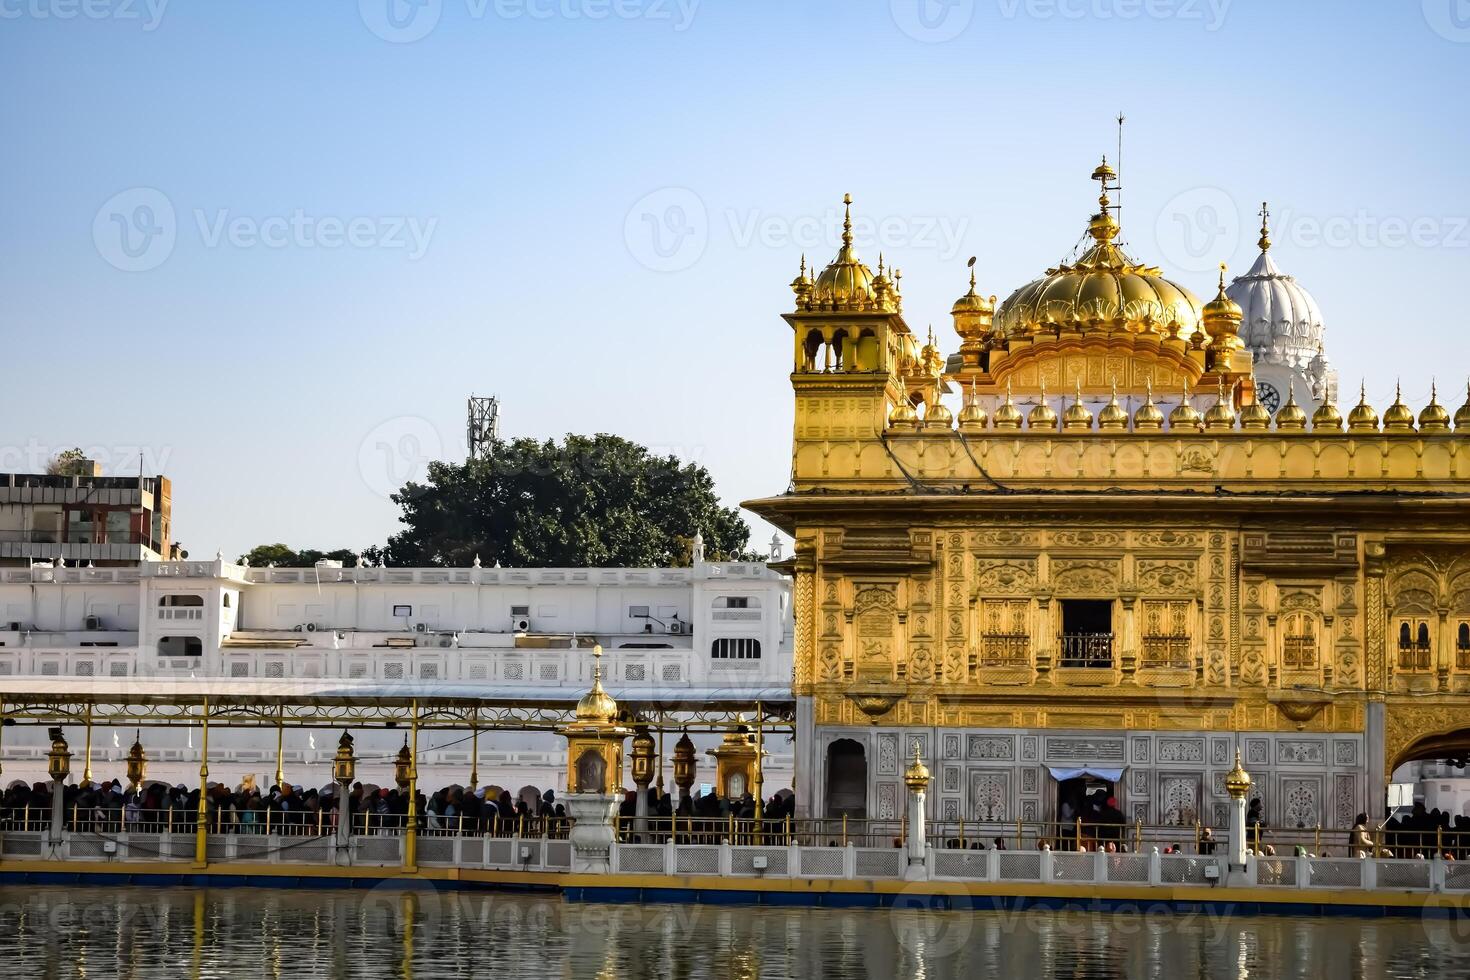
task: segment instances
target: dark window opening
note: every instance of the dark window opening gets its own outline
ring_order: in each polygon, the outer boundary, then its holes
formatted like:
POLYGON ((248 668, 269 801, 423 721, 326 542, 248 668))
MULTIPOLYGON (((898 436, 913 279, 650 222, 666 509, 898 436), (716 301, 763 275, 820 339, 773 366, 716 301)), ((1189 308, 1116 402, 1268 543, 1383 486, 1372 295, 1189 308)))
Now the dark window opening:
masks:
POLYGON ((1062 634, 1060 638, 1060 667, 1091 667, 1110 668, 1113 664, 1113 603, 1108 600, 1062 600, 1062 634))
POLYGON ((201 657, 203 651, 202 642, 198 637, 184 636, 163 636, 158 643, 158 655, 165 658, 182 657, 201 657))

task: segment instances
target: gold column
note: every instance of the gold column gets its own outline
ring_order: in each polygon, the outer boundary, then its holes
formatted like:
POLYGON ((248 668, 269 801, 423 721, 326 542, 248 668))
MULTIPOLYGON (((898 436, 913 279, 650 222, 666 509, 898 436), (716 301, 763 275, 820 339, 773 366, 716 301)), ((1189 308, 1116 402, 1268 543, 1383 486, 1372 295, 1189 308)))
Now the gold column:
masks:
POLYGON ((763 756, 764 758, 762 704, 757 701, 756 710, 756 753, 752 776, 756 820, 761 820, 763 816, 763 756))
POLYGON ((1445 692, 1449 691, 1449 675, 1452 663, 1453 651, 1448 618, 1449 610, 1447 606, 1438 608, 1438 632, 1436 645, 1438 649, 1436 672, 1438 691, 1445 692))
POLYGON ((478 708, 474 707, 472 711, 472 735, 471 766, 469 780, 471 792, 478 788, 478 708))
POLYGON ((92 721, 92 706, 89 702, 87 707, 86 716, 83 778, 84 782, 90 784, 93 778, 91 765, 93 728, 92 721))
POLYGON ((205 696, 202 706, 201 722, 202 730, 201 748, 200 791, 196 819, 197 818, 194 867, 201 869, 207 867, 207 838, 208 804, 207 789, 208 763, 209 701, 205 696))
POLYGON ((283 760, 284 762, 283 748, 284 702, 278 703, 276 741, 276 767, 274 777, 275 785, 279 787, 284 781, 283 760))
POLYGON ((418 701, 414 698, 412 705, 410 763, 408 774, 408 783, 406 791, 408 795, 407 814, 404 839, 403 870, 407 872, 416 872, 417 802, 417 746, 419 723, 418 701))

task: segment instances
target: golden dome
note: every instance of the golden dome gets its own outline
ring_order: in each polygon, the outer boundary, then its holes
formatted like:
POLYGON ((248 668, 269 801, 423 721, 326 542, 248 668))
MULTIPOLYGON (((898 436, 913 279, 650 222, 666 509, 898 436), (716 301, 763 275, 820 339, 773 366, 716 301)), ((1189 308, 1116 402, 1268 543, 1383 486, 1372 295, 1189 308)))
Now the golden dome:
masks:
POLYGON ((1456 430, 1462 430, 1470 428, 1470 383, 1467 383, 1467 402, 1457 410, 1454 417, 1454 422, 1456 430))
MULTIPOLYGON (((995 296, 987 298, 976 293, 976 278, 973 263, 970 268, 970 286, 968 292, 956 300, 951 310, 952 314, 990 314, 994 312, 995 306, 995 296)), ((973 258, 969 261, 974 262, 973 258)))
POLYGON ((1201 415, 1192 405, 1189 400, 1189 388, 1185 385, 1181 402, 1169 415, 1170 429, 1198 428, 1202 421, 1201 415))
POLYGON ((1229 795, 1235 799, 1244 799, 1249 792, 1252 784, 1251 777, 1242 767, 1239 749, 1237 748, 1234 767, 1225 775, 1225 786, 1229 795))
POLYGON ((1042 383, 1040 393, 1040 402, 1028 413, 1027 424, 1029 429, 1056 429, 1058 418, 1056 412, 1048 405, 1045 384, 1042 383))
POLYGON ((1383 416, 1383 431, 1413 431, 1415 420, 1412 411, 1402 402, 1400 385, 1396 384, 1395 402, 1386 410, 1383 416))
POLYGON ((915 741, 912 761, 905 771, 904 776, 906 785, 912 790, 923 790, 928 787, 930 780, 930 772, 922 760, 919 743, 915 741))
POLYGON ((1233 429, 1236 417, 1231 401, 1234 392, 1228 398, 1223 381, 1221 380, 1216 402, 1206 411, 1204 418, 1205 429, 1233 429))
POLYGON ((1244 406, 1239 413, 1240 428, 1250 430, 1264 430, 1269 428, 1271 420, 1270 411, 1258 401, 1254 401, 1244 406))
POLYGON ((937 399, 927 405, 923 422, 924 428, 948 429, 953 427, 954 418, 952 410, 937 399))
POLYGON ((1105 430, 1127 430, 1129 419, 1127 411, 1119 403, 1117 397, 1117 386, 1115 381, 1112 386, 1112 395, 1109 403, 1102 408, 1098 416, 1099 428, 1105 430))
POLYGON ((1091 430, 1093 421, 1093 414, 1082 402, 1079 381, 1074 402, 1064 410, 1062 418, 1062 428, 1068 430, 1091 430))
POLYGON ((1379 418, 1375 409, 1366 402, 1366 390, 1365 383, 1360 387, 1360 401, 1349 413, 1347 421, 1349 430, 1354 431, 1377 431, 1379 424, 1379 418))
MULTIPOLYGON (((872 271, 857 258, 854 250, 850 212, 852 198, 850 194, 844 196, 845 214, 841 247, 835 259, 818 275, 805 300, 804 308, 839 311, 863 311, 879 309, 878 295, 872 271)), ((803 299, 798 290, 798 300, 803 299)))
POLYGON ((1315 410, 1312 416, 1312 428, 1326 430, 1341 430, 1343 425, 1343 417, 1336 405, 1329 400, 1324 400, 1322 404, 1315 410))
POLYGON ((1243 316, 1242 308, 1233 300, 1226 295, 1224 279, 1227 267, 1225 263, 1220 263, 1220 275, 1217 296, 1203 306, 1203 317, 1206 322, 1221 321, 1239 323, 1243 316))
POLYGON ((577 703, 575 715, 578 722, 601 724, 609 724, 616 718, 618 711, 618 704, 604 689, 601 682, 600 659, 604 650, 598 645, 593 648, 594 666, 592 689, 577 703))
POLYGON ((1162 428, 1165 416, 1155 404, 1152 395, 1152 386, 1151 381, 1146 383, 1146 402, 1135 411, 1133 419, 1133 424, 1135 431, 1156 431, 1162 428))
POLYGON ((1278 410, 1276 417, 1276 426, 1278 430, 1293 431, 1300 431, 1305 430, 1307 422, 1307 416, 1304 410, 1296 403, 1294 395, 1294 383, 1288 383, 1288 402, 1278 410))
POLYGON ((975 383, 972 381, 966 400, 958 416, 961 431, 981 430, 985 428, 988 417, 986 412, 975 397, 975 383))
POLYGON ((1437 402, 1437 387, 1432 383, 1431 396, 1431 402, 1419 415, 1419 427, 1421 431, 1447 431, 1450 427, 1451 418, 1447 410, 1437 402))
POLYGON ((995 411, 994 424, 995 429, 1018 430, 1022 428, 1022 415, 1019 409, 1013 404, 1011 387, 1008 381, 1006 389, 1006 397, 1004 403, 995 411))
POLYGON ((905 397, 895 404, 890 413, 888 419, 889 426, 895 428, 916 428, 919 420, 917 412, 912 403, 905 397))
POLYGON ((1107 194, 1110 168, 1098 167, 1093 179, 1105 179, 1099 213, 1093 216, 1087 228, 1095 243, 1075 261, 1048 269, 1045 276, 1018 288, 1002 303, 998 315, 998 331, 1011 339, 1055 332, 1062 327, 1103 332, 1153 333, 1186 338, 1200 330, 1202 313, 1198 299, 1183 286, 1162 277, 1161 269, 1139 264, 1114 243, 1119 231, 1107 194))

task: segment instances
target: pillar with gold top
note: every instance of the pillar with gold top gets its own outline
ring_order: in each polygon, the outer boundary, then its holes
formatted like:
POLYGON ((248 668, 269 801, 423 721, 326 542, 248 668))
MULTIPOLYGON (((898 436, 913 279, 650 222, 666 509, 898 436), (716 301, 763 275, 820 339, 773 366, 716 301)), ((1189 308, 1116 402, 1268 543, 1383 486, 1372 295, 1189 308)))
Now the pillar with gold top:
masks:
POLYGON ((635 788, 635 833, 642 835, 647 832, 648 803, 648 789, 654 777, 655 742, 646 725, 638 725, 632 741, 631 762, 631 772, 635 788))
POLYGON ((920 743, 916 739, 914 743, 912 761, 905 771, 904 780, 908 790, 906 842, 907 858, 905 880, 918 880, 927 878, 927 837, 925 801, 931 778, 929 770, 922 760, 920 743))
POLYGON ((680 793, 680 803, 688 802, 692 803, 692 790, 697 774, 698 760, 694 743, 685 730, 676 744, 673 755, 673 780, 680 793))
POLYGON ((1251 777, 1242 767, 1239 749, 1237 747, 1234 766, 1225 776, 1225 787, 1231 799, 1230 858, 1230 870, 1232 874, 1243 873, 1246 863, 1246 799, 1252 784, 1251 777))
POLYGON ((736 726, 727 732, 718 748, 706 750, 716 761, 715 787, 718 794, 733 803, 749 792, 753 792, 759 781, 759 772, 763 761, 764 750, 757 745, 755 737, 746 723, 743 715, 738 715, 736 726))
POLYGON ((356 758, 353 751, 354 738, 345 730, 341 736, 333 760, 333 780, 338 784, 337 799, 337 820, 334 836, 338 864, 346 863, 350 845, 350 833, 352 817, 349 793, 349 786, 355 777, 356 758))
POLYGON ((611 869, 611 848, 614 838, 613 818, 617 811, 623 776, 624 742, 631 731, 618 722, 619 706, 602 686, 600 663, 603 651, 599 644, 592 651, 594 659, 592 688, 577 704, 573 721, 558 730, 568 742, 568 762, 566 808, 574 822, 570 836, 573 852, 573 871, 583 873, 608 873, 611 869))
POLYGON ((48 732, 52 743, 47 755, 47 770, 52 782, 51 816, 50 825, 50 846, 54 855, 61 842, 64 813, 64 789, 65 783, 70 774, 70 764, 72 756, 62 728, 53 726, 48 732))
POLYGON ((129 781, 129 787, 135 793, 139 791, 147 772, 147 760, 144 748, 141 743, 141 731, 135 731, 135 740, 128 753, 126 763, 126 774, 129 781))

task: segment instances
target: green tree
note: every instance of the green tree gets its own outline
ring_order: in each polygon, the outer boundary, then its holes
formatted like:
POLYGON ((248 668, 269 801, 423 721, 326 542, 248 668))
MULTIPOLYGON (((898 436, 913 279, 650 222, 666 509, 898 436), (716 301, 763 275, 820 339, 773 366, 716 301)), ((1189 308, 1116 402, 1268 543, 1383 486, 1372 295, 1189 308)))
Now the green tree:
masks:
POLYGON ((613 435, 567 436, 562 442, 521 439, 497 444, 487 457, 461 463, 431 462, 424 483, 408 483, 392 498, 402 509, 403 531, 388 540, 387 556, 396 566, 467 566, 478 556, 485 565, 560 567, 597 566, 627 567, 690 564, 690 538, 702 533, 708 560, 749 560, 758 557, 745 550, 750 531, 736 509, 721 506, 708 471, 670 456, 654 456, 644 447, 613 435))
POLYGON ((46 470, 47 475, 66 476, 91 475, 90 470, 84 470, 85 454, 81 448, 71 448, 58 453, 47 463, 46 470))
MULTIPOLYGON (((337 560, 348 566, 355 565, 360 554, 349 549, 340 549, 325 552, 312 549, 295 550, 282 543, 258 545, 239 558, 238 563, 248 562, 252 567, 262 567, 273 563, 279 567, 312 567, 320 560, 337 560)), ((381 550, 372 545, 362 553, 366 556, 370 553, 381 555, 381 550)))

